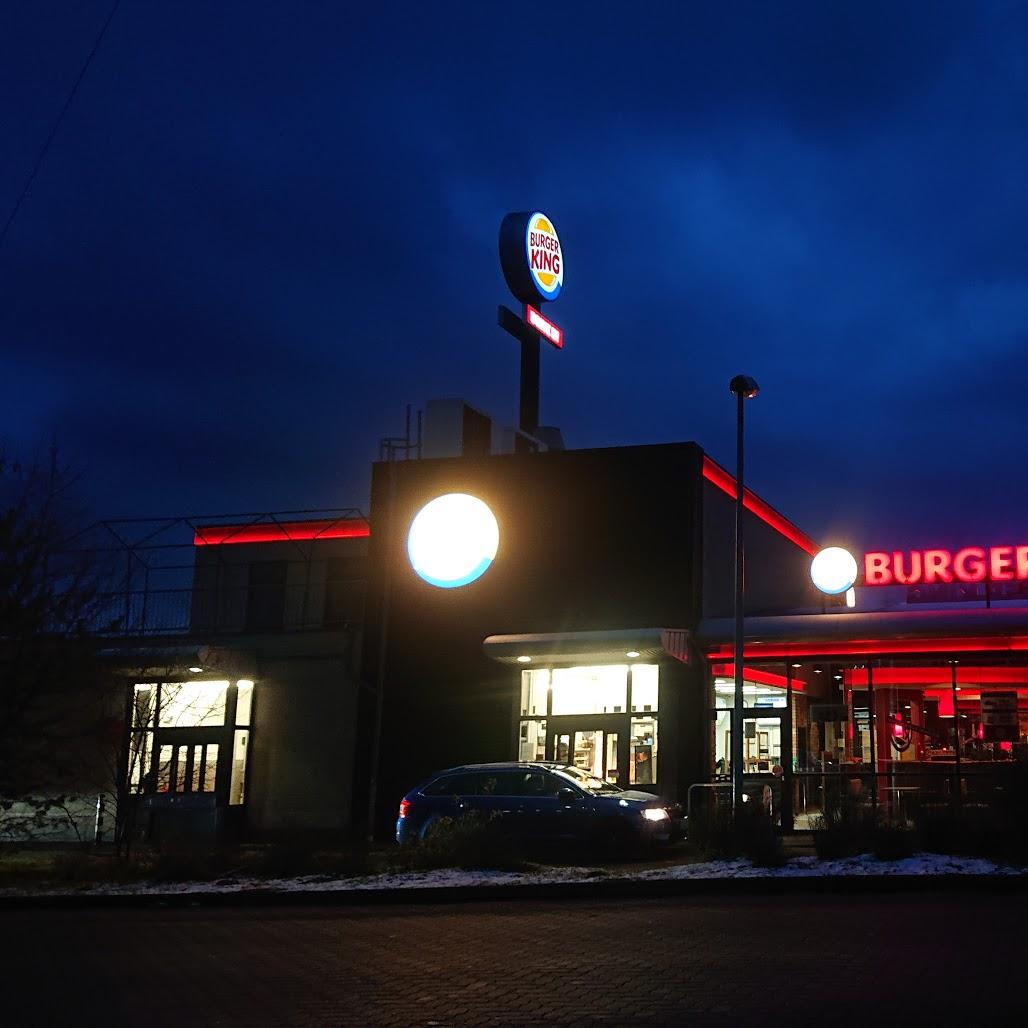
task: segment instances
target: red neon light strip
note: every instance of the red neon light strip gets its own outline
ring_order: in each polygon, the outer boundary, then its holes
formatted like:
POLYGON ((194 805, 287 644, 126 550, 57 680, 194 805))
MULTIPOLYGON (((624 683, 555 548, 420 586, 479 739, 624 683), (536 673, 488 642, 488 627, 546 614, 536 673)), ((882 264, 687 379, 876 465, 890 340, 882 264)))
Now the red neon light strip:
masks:
MULTIPOLYGON (((744 489, 743 506, 763 521, 810 555, 816 555, 820 548, 813 540, 763 500, 748 489, 744 489)), ((736 480, 724 469, 705 454, 703 460, 703 476, 734 500, 737 496, 736 480)))
MULTIPOLYGON (((749 659, 767 659, 793 657, 864 656, 899 654, 996 652, 1019 652, 1028 650, 1028 636, 1004 636, 991 638, 953 638, 912 640, 878 639, 831 642, 826 640, 815 642, 777 644, 752 644, 744 648, 744 656, 749 659)), ((723 660, 733 657, 734 651, 730 644, 725 644, 708 651, 708 659, 723 660)))
POLYGON ((194 539, 195 546, 350 538, 367 538, 370 534, 370 527, 366 521, 360 519, 330 520, 312 520, 312 521, 209 526, 196 528, 194 539))
MULTIPOLYGON (((965 684, 959 687, 961 693, 957 698, 957 702, 972 701, 981 698, 982 690, 977 688, 973 685, 969 686, 965 684)), ((940 696, 953 695, 949 686, 932 686, 924 691, 924 696, 940 696)), ((1028 686, 1012 686, 1001 691, 1005 693, 1016 693, 1020 696, 1028 696, 1028 686)), ((878 688, 877 680, 874 687, 878 688)), ((985 692, 991 691, 986 687, 985 692)))
MULTIPOLYGON (((785 690, 789 686, 786 676, 754 668, 744 667, 744 680, 766 685, 785 690)), ((711 669, 715 677, 734 677, 734 664, 724 664, 714 664, 711 669)), ((802 692, 806 690, 806 682, 797 678, 792 678, 793 691, 802 692)))
MULTIPOLYGON (((947 666, 940 668, 917 667, 911 668, 887 668, 875 669, 873 673, 874 685, 924 685, 929 684, 933 687, 946 688, 950 686, 937 683, 951 683, 951 669, 947 666)), ((1028 686, 1028 668, 1000 667, 996 668, 974 667, 957 665, 957 685, 1014 684, 1021 683, 1028 686)), ((854 669, 845 671, 845 682, 854 686, 867 686, 867 669, 854 669)))

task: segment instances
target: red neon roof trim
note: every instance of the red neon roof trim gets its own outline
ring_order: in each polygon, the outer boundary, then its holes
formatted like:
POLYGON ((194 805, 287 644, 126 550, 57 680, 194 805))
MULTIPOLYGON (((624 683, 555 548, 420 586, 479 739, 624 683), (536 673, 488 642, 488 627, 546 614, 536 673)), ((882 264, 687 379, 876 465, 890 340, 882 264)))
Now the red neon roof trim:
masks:
MULTIPOLYGON (((877 639, 842 641, 821 640, 812 642, 777 644, 752 643, 744 647, 744 656, 749 659, 769 659, 793 657, 868 656, 903 654, 995 652, 1019 652, 1028 650, 1028 636, 999 636, 993 637, 902 639, 877 639)), ((734 654, 731 644, 725 644, 708 651, 708 658, 718 660, 730 659, 734 654)))
MULTIPOLYGON (((743 506, 763 521, 810 555, 816 555, 820 548, 817 543, 763 500, 748 489, 744 489, 743 506)), ((737 486, 735 478, 705 454, 703 460, 703 477, 709 481, 733 499, 737 498, 737 486)))
POLYGON ((194 546, 352 538, 366 538, 371 534, 368 522, 362 519, 326 519, 295 522, 264 522, 257 524, 202 526, 195 529, 194 546))

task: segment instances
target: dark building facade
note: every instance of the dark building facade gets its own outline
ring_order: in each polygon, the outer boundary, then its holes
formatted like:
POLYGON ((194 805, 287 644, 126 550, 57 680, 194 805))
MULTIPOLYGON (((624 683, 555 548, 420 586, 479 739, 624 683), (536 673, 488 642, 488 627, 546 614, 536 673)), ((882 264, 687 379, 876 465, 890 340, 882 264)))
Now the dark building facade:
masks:
MULTIPOLYGON (((683 799, 690 784, 707 779, 707 674, 693 635, 702 618, 731 612, 734 481, 693 443, 379 463, 374 468, 371 503, 370 576, 363 665, 365 682, 383 686, 376 824, 384 829, 399 796, 434 770, 458 763, 517 758, 571 760, 609 779, 683 799), (418 577, 407 556, 407 534, 417 512, 432 499, 455 492, 479 498, 494 512, 499 532, 495 558, 480 578, 457 588, 440 588, 418 577)), ((748 605, 751 614, 815 602, 807 571, 812 542, 769 507, 753 496, 746 512, 748 605)), ((376 737, 375 690, 367 691, 358 739, 376 737)), ((366 796, 371 765, 356 774, 357 796, 366 796)))
MULTIPOLYGON (((104 612, 102 655, 114 685, 106 721, 123 750, 117 781, 105 763, 57 792, 79 795, 53 836, 90 837, 98 795, 146 838, 177 832, 271 838, 389 831, 399 797, 435 770, 463 763, 514 759, 563 761, 623 786, 656 792, 684 803, 730 790, 734 681, 732 626, 735 481, 694 443, 490 455, 456 400, 445 408, 460 415, 462 455, 383 461, 374 465, 369 519, 350 509, 330 518, 267 518, 188 525, 188 537, 172 546, 145 528, 152 553, 127 532, 112 558, 117 585, 104 612), (474 573, 444 586, 423 570, 408 544, 412 526, 431 502, 455 495, 486 506, 495 523, 495 546, 474 573)), ((970 547, 921 559, 922 576, 961 572, 972 582, 921 582, 883 594, 867 576, 856 580, 855 608, 815 590, 810 571, 817 544, 762 499, 745 494, 746 606, 742 736, 745 779, 771 798, 774 818, 782 829, 815 827, 828 808, 846 798, 907 824, 959 804, 984 809, 1016 794, 1018 768, 1028 763, 1028 546, 970 547)), ((899 554, 870 554, 871 566, 914 567, 899 554)), ((453 436, 425 434, 443 451, 453 436)))

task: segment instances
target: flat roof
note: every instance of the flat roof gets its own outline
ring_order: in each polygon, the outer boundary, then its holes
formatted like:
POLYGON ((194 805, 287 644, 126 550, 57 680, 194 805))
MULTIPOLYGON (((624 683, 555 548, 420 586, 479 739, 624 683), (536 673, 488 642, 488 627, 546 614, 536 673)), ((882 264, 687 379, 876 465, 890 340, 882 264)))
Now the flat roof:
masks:
MULTIPOLYGON (((935 653, 988 652, 1003 653, 1028 651, 1028 607, 961 610, 935 610, 821 613, 749 618, 744 621, 744 653, 747 660, 816 655, 862 656, 935 653)), ((733 657, 734 621, 730 617, 702 620, 696 632, 697 644, 712 659, 725 660, 733 657)))

